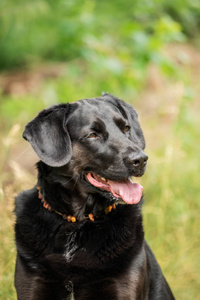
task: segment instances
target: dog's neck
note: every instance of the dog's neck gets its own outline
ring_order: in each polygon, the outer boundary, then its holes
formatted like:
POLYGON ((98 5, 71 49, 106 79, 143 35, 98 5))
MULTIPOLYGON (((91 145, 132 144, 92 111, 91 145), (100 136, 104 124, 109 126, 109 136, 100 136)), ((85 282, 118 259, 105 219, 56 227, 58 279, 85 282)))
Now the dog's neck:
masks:
POLYGON ((88 219, 92 221, 98 219, 109 212, 117 207, 111 203, 106 199, 102 196, 97 194, 90 194, 78 187, 81 186, 81 182, 72 176, 71 178, 60 175, 58 177, 59 170, 48 166, 41 161, 37 164, 38 172, 38 181, 37 185, 38 189, 38 197, 41 201, 44 207, 50 211, 58 214, 65 219, 72 222, 78 221, 82 221, 88 219))

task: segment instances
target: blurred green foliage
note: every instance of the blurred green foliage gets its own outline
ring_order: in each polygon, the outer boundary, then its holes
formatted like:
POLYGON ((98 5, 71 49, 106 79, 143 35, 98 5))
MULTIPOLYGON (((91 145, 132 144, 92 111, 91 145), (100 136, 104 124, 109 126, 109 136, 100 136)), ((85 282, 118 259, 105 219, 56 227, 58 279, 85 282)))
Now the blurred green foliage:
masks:
POLYGON ((161 54, 162 47, 169 41, 180 41, 184 39, 181 26, 190 20, 189 25, 197 26, 197 22, 199 19, 200 10, 195 10, 195 15, 191 14, 195 6, 195 0, 173 1, 173 5, 168 3, 170 1, 146 0, 125 1, 121 0, 112 1, 102 0, 89 0, 85 1, 77 0, 59 0, 55 1, 49 0, 38 0, 34 1, 28 0, 1 0, 0 5, 0 68, 4 69, 16 67, 22 67, 40 61, 41 59, 50 60, 62 60, 67 61, 78 58, 81 58, 88 62, 95 67, 102 68, 106 68, 113 73, 117 75, 132 69, 139 70, 146 66, 148 62, 152 61, 164 67, 168 63, 161 54))

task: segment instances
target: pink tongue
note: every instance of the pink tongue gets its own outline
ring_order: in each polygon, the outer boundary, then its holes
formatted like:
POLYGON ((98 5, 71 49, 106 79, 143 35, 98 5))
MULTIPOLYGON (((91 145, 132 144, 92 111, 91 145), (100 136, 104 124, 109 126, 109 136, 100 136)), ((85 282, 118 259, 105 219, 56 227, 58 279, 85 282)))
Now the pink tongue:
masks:
POLYGON ((109 186, 110 186, 110 190, 116 198, 120 196, 123 200, 125 202, 128 204, 137 204, 140 200, 142 196, 142 192, 143 188, 140 184, 131 182, 128 178, 126 181, 121 182, 117 182, 108 180, 109 186))

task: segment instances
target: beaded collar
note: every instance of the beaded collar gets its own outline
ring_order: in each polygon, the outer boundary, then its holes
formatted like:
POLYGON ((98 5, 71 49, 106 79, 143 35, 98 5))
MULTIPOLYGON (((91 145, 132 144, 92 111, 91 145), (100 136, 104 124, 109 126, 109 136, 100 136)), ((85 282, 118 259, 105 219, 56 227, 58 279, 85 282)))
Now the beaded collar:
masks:
MULTIPOLYGON (((73 223, 78 221, 78 220, 75 216, 67 215, 69 214, 64 214, 56 210, 50 206, 48 202, 44 199, 41 193, 41 187, 37 186, 38 193, 38 197, 41 201, 43 205, 43 207, 49 211, 50 212, 54 212, 59 215, 63 217, 63 219, 67 220, 69 222, 73 222, 73 223)), ((106 214, 110 213, 113 209, 116 209, 116 205, 114 204, 105 208, 104 213, 105 211, 105 215, 106 214)), ((93 222, 95 221, 95 216, 91 213, 84 219, 88 219, 93 222)), ((97 216, 96 218, 98 218, 97 216)))

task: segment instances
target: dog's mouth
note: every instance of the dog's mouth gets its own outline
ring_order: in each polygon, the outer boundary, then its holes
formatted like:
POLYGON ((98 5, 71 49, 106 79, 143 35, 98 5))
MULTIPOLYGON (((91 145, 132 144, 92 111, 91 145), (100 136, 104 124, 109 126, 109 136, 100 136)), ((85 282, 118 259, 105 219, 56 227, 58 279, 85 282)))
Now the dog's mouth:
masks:
POLYGON ((123 200, 125 203, 130 204, 137 204, 140 200, 142 196, 142 192, 143 188, 140 184, 136 183, 133 183, 130 178, 119 181, 115 181, 109 180, 104 178, 99 175, 92 173, 88 173, 87 172, 86 177, 90 184, 104 191, 110 192, 117 200, 123 200))

